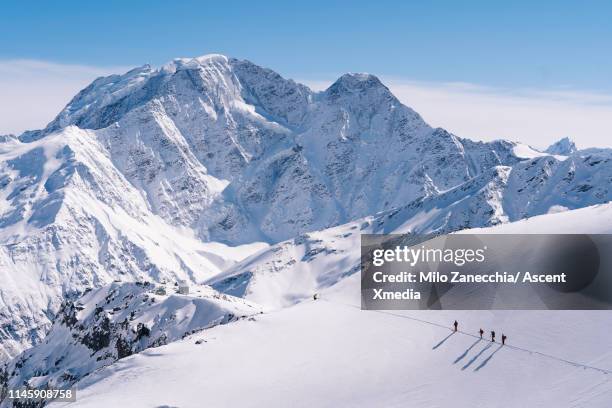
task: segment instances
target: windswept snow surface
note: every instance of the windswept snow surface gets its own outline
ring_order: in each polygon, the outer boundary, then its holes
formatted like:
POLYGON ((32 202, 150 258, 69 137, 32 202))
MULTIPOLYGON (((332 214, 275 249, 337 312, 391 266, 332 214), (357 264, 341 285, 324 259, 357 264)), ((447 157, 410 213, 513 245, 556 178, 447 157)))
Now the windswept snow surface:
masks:
MULTIPOLYGON (((66 406, 99 407, 126 404, 136 407, 155 406, 197 407, 202 406, 318 406, 505 407, 583 407, 608 408, 612 399, 612 353, 609 340, 612 315, 605 311, 360 311, 360 282, 358 273, 352 273, 359 249, 349 231, 359 234, 356 222, 308 236, 320 248, 310 257, 304 258, 307 239, 301 238, 297 244, 282 243, 244 261, 244 267, 254 272, 242 295, 273 307, 293 299, 294 305, 256 316, 255 321, 243 321, 215 328, 172 344, 126 358, 79 381, 79 401, 66 406), (305 282, 318 282, 306 286, 311 292, 317 290, 321 298, 315 301, 303 297, 295 304, 295 290, 305 282), (491 330, 508 335, 508 344, 504 346, 476 337, 482 327, 487 339, 491 330), (450 326, 455 319, 459 321, 460 332, 453 335, 450 326), (339 259, 344 259, 344 268, 333 269, 339 259), (330 270, 324 267, 327 257, 331 257, 330 270)), ((545 215, 501 226, 464 232, 493 233, 579 232, 606 233, 612 231, 612 205, 607 204, 563 213, 545 215)), ((361 226, 366 229, 370 223, 362 221, 361 226)))
MULTIPOLYGON (((448 390, 468 390, 470 385, 445 374, 443 362, 464 346, 456 335, 458 349, 446 355, 441 345, 430 357, 439 364, 426 364, 427 348, 443 332, 407 326, 330 301, 356 294, 360 233, 446 233, 510 223, 506 232, 571 225, 567 232, 610 232, 609 203, 612 198, 612 149, 576 150, 571 141, 563 139, 543 153, 512 141, 476 142, 428 125, 417 112, 402 104, 375 75, 346 73, 321 93, 249 62, 219 55, 208 56, 176 59, 157 69, 148 66, 98 79, 77 94, 46 128, 0 139, 0 360, 19 370, 13 357, 34 353, 36 363, 69 349, 45 347, 45 335, 57 339, 56 314, 66 302, 74 301, 87 290, 146 281, 156 282, 186 280, 193 285, 210 284, 215 289, 256 303, 270 313, 255 322, 242 322, 210 330, 227 344, 245 348, 220 349, 230 368, 258 363, 267 377, 249 369, 243 374, 224 371, 212 380, 207 370, 224 370, 219 354, 203 356, 215 365, 204 368, 201 377, 228 393, 208 393, 207 398, 247 398, 237 385, 247 390, 278 373, 270 387, 278 392, 295 389, 287 381, 298 380, 300 374, 326 392, 303 395, 312 404, 329 392, 331 401, 359 402, 347 396, 349 386, 362 403, 374 403, 373 387, 357 380, 369 373, 354 363, 362 359, 374 367, 375 383, 384 391, 404 390, 381 395, 387 404, 428 404, 427 398, 437 398, 442 406, 444 396, 428 394, 438 373, 448 390), (402 339, 394 349, 387 338, 379 338, 385 364, 391 365, 387 378, 365 344, 383 332, 396 330, 402 339), (410 387, 408 367, 414 361, 424 380, 410 387), (308 303, 314 292, 322 292, 329 302, 308 303), (291 364, 281 366, 282 358, 269 358, 275 347, 291 364), (406 353, 408 366, 394 360, 401 350, 406 353), (339 364, 341 376, 329 368, 339 364), (310 340, 318 332, 322 343, 310 340), (325 373, 316 379, 320 363, 325 373), (248 340, 266 338, 265 344, 248 340), (230 333, 246 333, 230 339, 230 333)), ((609 324, 606 315, 568 314, 568 327, 582 331, 587 347, 581 351, 576 340, 563 354, 557 345, 570 334, 555 315, 481 313, 456 315, 464 322, 476 317, 479 324, 502 324, 519 331, 518 343, 545 353, 550 349, 577 361, 609 364, 600 344, 600 324, 609 324)), ((608 388, 592 380, 593 390, 583 389, 587 376, 553 383, 550 372, 573 374, 517 355, 515 396, 527 389, 537 405, 552 388, 565 397, 570 389, 579 392, 576 403, 597 406, 608 388), (540 393, 517 377, 522 369, 547 382, 540 393)), ((152 352, 128 358, 84 378, 92 394, 107 381, 119 381, 113 388, 124 389, 117 375, 136 376, 134 384, 158 384, 130 369, 129 364, 166 364, 165 351, 193 345, 188 341, 162 347, 158 361, 152 352)), ((102 363, 74 362, 43 375, 55 380, 65 368, 70 382, 114 360, 114 354, 102 363)), ((477 389, 490 406, 505 377, 493 377, 490 386, 477 389)), ((514 368, 499 350, 475 375, 499 360, 514 368)), ((38 363, 12 377, 27 379, 40 369, 38 363)), ((172 390, 172 376, 158 383, 172 390)), ((200 360, 185 361, 185 374, 200 360)), ((439 322, 456 317, 442 313, 439 322)), ((183 380, 187 384, 202 378, 195 376, 183 380)), ((252 399, 273 397, 259 392, 252 399)), ((98 320, 85 320, 95 327, 98 320)))
MULTIPOLYGON (((97 369, 111 364, 117 360, 149 348, 166 344, 182 338, 186 335, 260 313, 261 307, 245 300, 218 293, 207 286, 192 286, 189 294, 179 294, 175 284, 155 284, 146 283, 114 283, 89 292, 74 302, 64 302, 49 333, 41 343, 21 354, 0 371, 3 386, 18 388, 25 384, 38 388, 68 388, 80 379, 97 369)), ((0 406, 9 406, 5 400, 0 406)))
POLYGON ((87 377, 79 383, 78 401, 64 406, 86 407, 130 406, 135 407, 168 406, 193 407, 211 406, 274 407, 346 406, 357 407, 390 406, 431 407, 608 407, 612 397, 612 359, 608 336, 612 319, 607 312, 427 312, 421 313, 360 311, 358 296, 347 296, 347 291, 358 293, 359 279, 355 275, 342 284, 341 294, 334 293, 336 288, 322 294, 321 300, 304 302, 278 312, 258 316, 255 321, 243 321, 212 329, 181 341, 124 359, 87 377), (474 337, 480 327, 509 335, 508 345, 504 346, 474 337), (457 318, 464 333, 452 334, 449 325, 457 318))
MULTIPOLYGON (((403 105, 376 76, 368 74, 344 74, 325 91, 317 92, 253 63, 217 55, 177 59, 157 69, 148 66, 98 79, 77 94, 46 128, 0 139, 0 311, 0 360, 7 359, 42 340, 63 299, 119 279, 123 281, 185 279, 201 284, 255 252, 272 245, 384 212, 387 216, 383 232, 413 225, 415 229, 442 232, 494 225, 563 209, 571 210, 612 200, 612 154, 609 150, 574 152, 569 142, 560 143, 553 156, 512 141, 475 142, 429 126, 415 111, 403 105)), ((315 284, 307 277, 294 284, 294 297, 275 299, 275 306, 287 305, 303 297, 315 284)), ((313 241, 306 251, 317 251, 317 243, 313 241)), ((339 277, 330 272, 330 282, 339 277)))

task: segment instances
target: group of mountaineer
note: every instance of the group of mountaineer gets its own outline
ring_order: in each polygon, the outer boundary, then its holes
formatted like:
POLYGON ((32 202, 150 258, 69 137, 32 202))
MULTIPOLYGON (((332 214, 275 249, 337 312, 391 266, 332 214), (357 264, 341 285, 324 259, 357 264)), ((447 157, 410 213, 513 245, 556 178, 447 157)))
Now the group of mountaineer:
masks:
MULTIPOLYGON (((507 337, 506 335, 502 333, 501 342, 502 340, 502 345, 506 345, 505 344, 507 337)), ((496 335, 495 331, 491 331, 491 342, 495 342, 495 335, 496 335)), ((455 320, 453 324, 454 328, 454 331, 457 332, 458 330, 458 322, 455 320)), ((480 327, 479 334, 481 339, 482 339, 484 334, 484 330, 480 327)))
MULTIPOLYGON (((506 339, 507 341, 507 337, 506 335, 502 333, 501 340, 502 345, 505 345, 506 339)), ((495 337, 496 333, 492 330, 490 333, 491 337, 491 342, 495 342, 495 337)), ((453 324, 454 328, 454 332, 458 332, 458 323, 456 319, 453 324)), ((484 331, 481 327, 479 330, 480 339, 483 339, 484 331)), ((315 301, 319 299, 319 294, 314 292, 313 296, 313 300, 315 300, 315 301)))

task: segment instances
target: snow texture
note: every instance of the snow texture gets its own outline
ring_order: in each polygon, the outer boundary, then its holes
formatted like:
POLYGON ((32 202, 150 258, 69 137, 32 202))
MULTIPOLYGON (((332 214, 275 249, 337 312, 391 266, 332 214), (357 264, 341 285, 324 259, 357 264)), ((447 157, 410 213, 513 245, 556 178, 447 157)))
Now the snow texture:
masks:
MULTIPOLYGON (((198 400, 184 388, 198 378, 210 378, 209 405, 262 405, 280 391, 279 405, 294 391, 308 405, 387 405, 442 406, 451 401, 429 391, 438 376, 439 385, 458 392, 475 384, 447 361, 468 346, 473 339, 456 335, 446 351, 431 350, 430 343, 445 332, 406 319, 360 312, 330 299, 350 302, 357 289, 360 233, 423 232, 446 233, 473 228, 540 231, 566 224, 569 232, 611 232, 612 150, 603 149, 578 150, 566 137, 543 152, 512 141, 476 142, 428 125, 416 112, 401 103, 374 74, 345 73, 325 91, 317 92, 250 62, 217 55, 176 59, 159 68, 144 66, 119 75, 100 78, 77 94, 46 128, 0 138, 0 342, 3 384, 71 384, 81 379, 84 406, 91 406, 104 394, 106 407, 132 390, 147 407, 143 392, 179 392, 184 396, 167 403, 188 407, 198 400), (263 309, 270 314, 205 331, 221 340, 196 348, 191 337, 160 348, 161 358, 147 348, 180 339, 185 334, 263 309), (197 296, 151 294, 150 288, 185 281, 202 292, 197 296), (374 370, 375 383, 366 382, 367 372, 332 371, 326 363, 354 370, 356 355, 374 370), (279 371, 287 373, 270 393, 246 392, 279 371), (230 359, 222 376, 211 373, 221 357, 230 359), (252 339, 269 339, 255 359, 252 339), (315 292, 322 292, 329 302, 309 303, 315 292), (249 367, 238 375, 231 369, 246 361, 249 367), (382 332, 397 333, 397 344, 391 342, 382 332), (160 378, 170 369, 174 386, 160 378), (325 338, 313 342, 314 333, 325 330, 325 338), (303 387, 289 384, 312 377, 303 387), (167 324, 155 319, 175 315, 167 324), (151 381, 166 386, 150 390, 151 381), (385 392, 373 393, 375 384, 385 392)), ((517 345, 610 369, 610 357, 595 332, 610 319, 585 313, 555 314, 549 323, 543 314, 496 314, 461 314, 461 321, 503 323, 513 330, 534 333, 517 345), (577 331, 589 332, 584 350, 562 350, 556 340, 577 331), (554 332, 547 341, 540 326, 554 332), (560 330, 563 319, 572 325, 560 330)), ((496 351, 483 366, 513 367, 507 375, 518 384, 523 371, 530 370, 520 385, 533 394, 533 406, 546 406, 546 395, 526 380, 538 377, 564 401, 575 391, 577 406, 602 406, 610 390, 600 371, 583 368, 584 376, 576 375, 576 366, 513 349, 485 349, 480 356, 496 351)), ((501 392, 504 379, 491 379, 482 398, 488 402, 501 392)), ((452 317, 442 313, 432 318, 440 323, 452 317)), ((481 405, 474 398, 463 405, 481 405)))

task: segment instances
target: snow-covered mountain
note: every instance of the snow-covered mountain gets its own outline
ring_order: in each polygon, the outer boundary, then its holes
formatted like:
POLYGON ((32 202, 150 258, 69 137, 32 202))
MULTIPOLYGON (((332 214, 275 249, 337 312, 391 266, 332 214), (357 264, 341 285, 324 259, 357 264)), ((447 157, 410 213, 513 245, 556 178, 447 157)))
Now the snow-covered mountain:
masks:
POLYGON ((178 287, 171 284, 154 285, 148 281, 140 283, 114 283, 88 292, 75 301, 67 301, 62 306, 49 333, 41 343, 23 353, 0 371, 1 387, 18 388, 25 384, 37 388, 68 388, 80 379, 101 367, 109 365, 117 360, 152 347, 158 347, 209 328, 261 313, 261 308, 244 300, 218 293, 207 286, 190 288, 190 294, 176 294, 178 287))
POLYGON ((569 155, 576 152, 578 150, 574 142, 567 137, 564 137, 547 148, 544 152, 554 155, 569 155))
POLYGON ((6 355, 13 355, 24 346, 40 341, 48 329, 50 321, 62 302, 64 296, 72 296, 89 288, 104 285, 116 279, 131 281, 154 279, 201 281, 261 247, 257 245, 229 248, 222 244, 202 242, 190 231, 173 226, 152 212, 145 199, 145 193, 134 186, 113 164, 108 153, 90 133, 73 126, 27 144, 14 141, 2 145, 0 169, 3 187, 0 193, 3 209, 0 233, 0 273, 2 277, 0 310, 2 349, 6 355))
MULTIPOLYGON (((258 316, 254 321, 243 321, 223 326, 123 360, 93 373, 79 382, 79 407, 101 407, 119 404, 144 407, 162 403, 168 406, 196 407, 201 405, 258 407, 265 406, 406 406, 428 408, 433 406, 484 407, 608 407, 612 397, 612 355, 609 348, 608 333, 612 315, 604 311, 367 311, 360 309, 360 276, 350 272, 359 261, 359 230, 372 228, 372 223, 364 221, 310 234, 293 242, 280 243, 234 266, 234 273, 224 277, 224 289, 273 307, 280 302, 294 306, 258 316), (504 346, 478 337, 479 328, 508 334, 508 343, 504 346), (458 334, 451 331, 451 322, 460 321, 458 334), (317 291, 319 300, 302 296, 317 291)), ((464 230, 469 233, 612 233, 612 205, 605 204, 572 211, 543 215, 520 221, 483 229, 464 230)))
POLYGON ((72 125, 91 130, 91 137, 99 142, 118 171, 143 194, 151 211, 170 223, 195 229, 201 238, 237 243, 259 240, 276 242, 306 231, 324 228, 394 207, 418 197, 432 195, 455 186, 496 165, 512 165, 518 161, 512 142, 477 143, 461 139, 441 129, 432 129, 413 111, 400 103, 375 76, 364 74, 345 74, 325 91, 318 93, 249 62, 212 55, 193 59, 178 59, 157 70, 144 66, 122 75, 98 79, 78 94, 44 130, 26 133, 19 138, 23 141, 38 140, 72 125))
MULTIPOLYGON (((177 59, 158 69, 148 66, 98 79, 74 97, 46 128, 0 140, 0 359, 17 361, 33 354, 55 356, 54 344, 63 323, 57 313, 91 288, 109 287, 112 282, 175 282, 183 279, 260 303, 267 308, 281 308, 311 297, 313 292, 340 282, 357 270, 355 252, 361 232, 450 232, 467 228, 486 227, 548 213, 575 209, 611 201, 612 150, 577 151, 571 141, 564 139, 544 152, 511 141, 476 142, 428 125, 416 112, 402 104, 373 74, 344 74, 325 91, 317 92, 252 63, 215 54, 192 59, 177 59), (41 345, 20 355, 24 348, 41 345)), ((98 367, 97 363, 86 368, 60 364, 49 379, 62 370, 78 370, 80 376, 98 367)), ((37 356, 31 369, 16 374, 19 381, 41 370, 37 356)), ((103 323, 88 316, 81 317, 85 332, 103 323)), ((119 356, 114 354, 103 365, 119 356)))
POLYGON ((560 211, 510 223, 498 224, 494 227, 480 228, 490 224, 485 222, 480 225, 472 225, 470 229, 450 228, 440 222, 461 207, 452 207, 441 212, 435 209, 425 208, 417 214, 411 206, 399 210, 368 217, 343 225, 302 235, 292 240, 283 241, 257 253, 238 263, 207 281, 209 285, 221 292, 251 300, 270 309, 284 308, 312 298, 313 294, 323 291, 360 271, 361 253, 360 234, 448 233, 453 231, 457 232, 527 234, 532 233, 547 233, 612 234, 612 204, 608 203, 571 211, 560 211), (442 229, 432 229, 442 225, 442 229))
MULTIPOLYGON (((41 340, 64 297, 119 279, 130 281, 147 278, 189 279, 195 283, 210 277, 236 259, 202 242, 221 240, 233 245, 260 241, 275 242, 308 231, 325 228, 451 187, 493 165, 517 162, 510 143, 484 144, 464 141, 440 129, 430 129, 415 112, 402 105, 373 75, 345 75, 326 91, 318 93, 250 63, 216 55, 175 61, 157 70, 147 66, 97 80, 80 92, 45 129, 3 139, 0 145, 0 270, 3 278, 0 300, 0 339, 5 357, 41 340)), ((243 257, 249 254, 244 248, 233 252, 243 257)))

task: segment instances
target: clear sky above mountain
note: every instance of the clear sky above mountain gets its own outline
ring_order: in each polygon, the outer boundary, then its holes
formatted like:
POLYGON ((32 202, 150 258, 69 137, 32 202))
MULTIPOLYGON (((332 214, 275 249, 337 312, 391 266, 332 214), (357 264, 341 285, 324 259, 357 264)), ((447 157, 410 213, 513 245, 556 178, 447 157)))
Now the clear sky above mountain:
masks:
POLYGON ((456 81, 508 86, 572 86, 597 89, 611 89, 612 55, 610 47, 612 36, 612 3, 603 1, 571 2, 567 1, 459 2, 454 1, 406 2, 380 0, 375 2, 355 2, 313 1, 303 2, 265 1, 204 2, 198 1, 108 1, 101 2, 64 1, 60 2, 3 2, 0 30, 0 58, 30 58, 91 65, 137 65, 147 62, 159 64, 178 56, 192 56, 215 52, 247 58, 275 68, 285 75, 304 77, 336 74, 348 71, 364 71, 403 76, 421 80, 456 81))
MULTIPOLYGON (((584 114, 591 124, 601 122, 602 113, 608 115, 612 104, 612 51, 612 3, 603 1, 575 2, 564 1, 462 2, 451 1, 405 2, 380 0, 375 2, 321 1, 297 2, 265 1, 203 2, 190 0, 173 2, 153 1, 53 2, 43 1, 24 2, 8 0, 0 4, 0 73, 16 69, 12 66, 2 68, 7 61, 31 60, 90 67, 95 72, 114 72, 116 67, 127 67, 149 63, 157 66, 177 57, 217 53, 249 59, 289 77, 312 82, 328 82, 345 72, 372 72, 389 80, 416 81, 420 84, 467 84, 505 93, 553 92, 550 101, 572 99, 571 106, 552 117, 578 112, 572 104, 593 108, 584 114)), ((572 123, 554 130, 546 140, 568 136, 581 139, 577 131, 585 126, 572 123)), ((539 132, 519 129, 518 135, 493 128, 485 132, 493 137, 525 138, 522 134, 539 132)), ((437 125, 464 132, 472 128, 443 122, 444 118, 432 118, 425 107, 424 115, 437 125)), ((0 128, 0 132, 17 130, 21 125, 0 128)), ((404 100, 419 110, 419 101, 404 100)), ((599 124, 594 131, 605 132, 599 124)))

